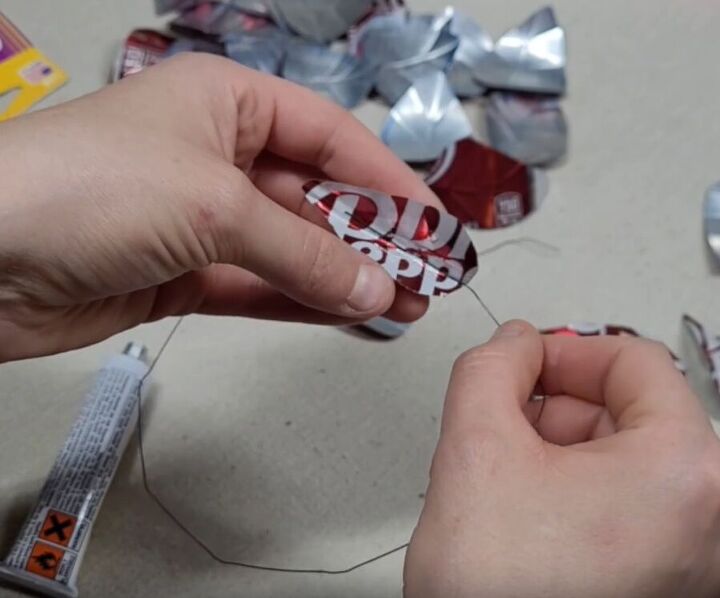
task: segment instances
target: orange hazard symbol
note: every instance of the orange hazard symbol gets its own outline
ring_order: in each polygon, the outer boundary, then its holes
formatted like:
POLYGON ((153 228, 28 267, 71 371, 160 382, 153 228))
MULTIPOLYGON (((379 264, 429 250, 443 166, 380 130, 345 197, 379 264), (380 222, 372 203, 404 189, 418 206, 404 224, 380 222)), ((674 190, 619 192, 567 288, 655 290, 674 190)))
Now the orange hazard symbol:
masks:
POLYGON ((36 542, 27 561, 26 570, 30 572, 47 578, 54 579, 57 575, 59 566, 65 553, 62 549, 51 546, 42 542, 36 542))
POLYGON ((40 531, 40 539, 63 546, 68 546, 71 539, 77 523, 77 518, 54 510, 49 510, 40 531))

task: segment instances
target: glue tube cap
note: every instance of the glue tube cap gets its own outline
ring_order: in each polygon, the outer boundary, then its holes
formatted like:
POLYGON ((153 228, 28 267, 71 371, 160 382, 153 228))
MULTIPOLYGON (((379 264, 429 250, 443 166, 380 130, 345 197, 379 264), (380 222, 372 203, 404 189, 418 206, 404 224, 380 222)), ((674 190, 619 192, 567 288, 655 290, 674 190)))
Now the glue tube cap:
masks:
POLYGON ((16 568, 0 564, 0 581, 6 582, 8 585, 30 591, 40 596, 45 596, 51 598, 78 598, 78 589, 53 580, 46 580, 39 576, 16 568))

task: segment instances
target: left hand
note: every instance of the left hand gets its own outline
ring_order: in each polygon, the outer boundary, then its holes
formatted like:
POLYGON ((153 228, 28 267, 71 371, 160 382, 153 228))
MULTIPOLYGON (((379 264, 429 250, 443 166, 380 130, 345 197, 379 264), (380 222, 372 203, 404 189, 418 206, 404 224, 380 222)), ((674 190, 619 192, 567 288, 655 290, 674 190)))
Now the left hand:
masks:
POLYGON ((232 61, 208 55, 185 55, 174 58, 91 95, 57 107, 12 120, 0 126, 0 361, 53 353, 93 343, 137 324, 169 316, 196 312, 338 324, 358 322, 386 312, 396 319, 409 321, 422 316, 428 301, 396 287, 382 268, 332 235, 318 211, 304 201, 303 183, 312 178, 327 178, 404 195, 441 207, 437 199, 419 177, 349 113, 300 86, 241 67, 232 61))

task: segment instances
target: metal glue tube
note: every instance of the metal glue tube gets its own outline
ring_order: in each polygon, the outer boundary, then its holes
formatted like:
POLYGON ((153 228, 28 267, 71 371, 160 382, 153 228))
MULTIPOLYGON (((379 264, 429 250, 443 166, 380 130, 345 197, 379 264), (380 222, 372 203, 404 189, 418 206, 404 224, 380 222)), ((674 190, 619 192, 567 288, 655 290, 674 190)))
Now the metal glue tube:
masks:
POLYGON ((57 598, 78 597, 77 577, 95 519, 114 475, 135 423, 139 384, 149 369, 145 361, 146 349, 141 344, 129 343, 121 355, 115 356, 101 369, 61 450, 45 482, 35 507, 28 517, 14 545, 4 562, 0 562, 0 580, 43 596, 57 598))

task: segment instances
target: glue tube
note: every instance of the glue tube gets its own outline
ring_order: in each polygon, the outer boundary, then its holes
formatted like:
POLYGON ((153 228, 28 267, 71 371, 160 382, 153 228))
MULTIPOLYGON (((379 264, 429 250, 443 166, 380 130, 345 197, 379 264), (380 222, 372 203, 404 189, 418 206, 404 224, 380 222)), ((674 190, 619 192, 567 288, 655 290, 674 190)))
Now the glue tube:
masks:
POLYGON ((149 370, 145 360, 146 350, 141 344, 129 343, 121 355, 116 355, 101 369, 91 390, 87 396, 76 421, 45 482, 36 505, 28 517, 15 543, 4 562, 0 563, 0 580, 43 596, 57 598, 78 597, 77 576, 90 536, 93 525, 134 426, 138 399, 138 386, 149 370))

